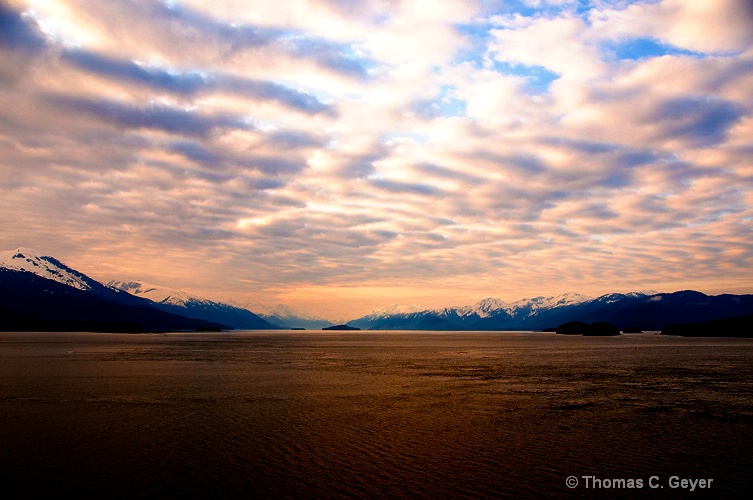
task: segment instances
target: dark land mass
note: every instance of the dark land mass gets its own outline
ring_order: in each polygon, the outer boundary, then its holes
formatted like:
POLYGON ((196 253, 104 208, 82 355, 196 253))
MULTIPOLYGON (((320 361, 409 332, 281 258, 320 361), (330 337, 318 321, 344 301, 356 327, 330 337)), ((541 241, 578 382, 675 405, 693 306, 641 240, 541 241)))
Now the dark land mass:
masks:
POLYGON ((365 328, 371 330, 422 330, 445 331, 455 331, 467 329, 464 324, 452 321, 434 314, 422 312, 416 313, 402 314, 381 318, 375 321, 361 324, 359 319, 350 323, 356 323, 360 328, 365 328))
POLYGON ((623 333, 643 333, 643 330, 639 327, 634 326, 630 326, 623 329, 623 333))
POLYGON ((427 311, 374 318, 365 317, 348 322, 363 329, 376 330, 406 330, 481 331, 523 330, 538 331, 573 321, 606 322, 631 332, 646 331, 659 331, 674 323, 703 322, 744 315, 753 313, 753 295, 736 295, 726 294, 711 296, 695 291, 687 291, 640 296, 609 294, 586 302, 562 306, 535 312, 525 310, 516 312, 512 315, 502 309, 482 318, 477 315, 460 316, 454 308, 441 311, 427 311))
POLYGON ((208 304, 200 302, 191 302, 191 301, 181 306, 179 305, 160 303, 154 303, 153 307, 172 314, 199 319, 219 324, 230 325, 229 329, 242 329, 246 330, 263 329, 279 329, 280 327, 267 321, 250 311, 225 304, 217 303, 212 302, 208 304))
MULTIPOLYGON (((89 288, 84 290, 41 277, 31 272, 0 268, 0 330, 79 331, 216 331, 220 329, 275 329, 283 327, 272 323, 247 310, 209 300, 190 300, 182 305, 157 303, 105 285, 65 266, 51 257, 43 258, 73 276, 89 288)), ((622 328, 624 332, 657 331, 666 330, 668 336, 680 328, 668 325, 702 323, 695 327, 685 326, 683 335, 701 335, 703 331, 719 331, 726 323, 708 323, 753 314, 753 295, 729 295, 709 296, 699 292, 687 291, 651 295, 623 294, 609 294, 585 302, 538 309, 532 305, 509 311, 503 308, 487 312, 482 318, 477 311, 467 315, 457 308, 451 308, 352 320, 347 325, 323 326, 324 330, 407 330, 462 331, 542 330, 547 327, 580 321, 617 325, 609 330, 580 326, 581 331, 574 334, 597 335, 615 335, 614 328, 622 328)), ((738 336, 745 336, 746 326, 738 328, 734 322, 730 324, 738 336)))
MULTIPOLYGON (((277 329, 281 327, 265 320, 252 312, 245 309, 218 302, 206 300, 197 300, 191 299, 179 305, 165 302, 150 302, 151 306, 162 311, 184 317, 199 319, 218 324, 227 325, 229 329, 277 329)), ((119 291, 126 291, 133 283, 122 283, 117 287, 119 291)), ((111 286, 106 289, 112 290, 111 286)))
POLYGON ((667 335, 693 337, 744 337, 753 338, 753 314, 748 314, 743 316, 703 322, 676 324, 670 325, 661 332, 661 335, 667 335))
POLYGON ((322 330, 355 330, 361 330, 360 328, 354 327, 347 325, 332 325, 334 326, 327 327, 323 327, 322 330))
POLYGON ((189 318, 161 311, 152 306, 152 302, 101 285, 93 286, 91 290, 82 290, 44 278, 28 272, 0 269, 0 331, 80 331, 137 333, 142 332, 179 331, 195 331, 199 329, 233 329, 225 325, 200 319, 189 318))
POLYGON ((607 322, 598 322, 589 324, 581 321, 575 321, 571 322, 565 323, 556 328, 556 333, 562 335, 604 336, 620 336, 620 331, 618 327, 607 322))
MULTIPOLYGON (((569 308, 565 311, 560 311, 559 317, 565 321, 578 320, 586 317, 591 322, 607 322, 624 327, 637 328, 646 331, 660 331, 671 324, 695 322, 703 322, 753 313, 753 295, 732 295, 728 294, 709 296, 697 291, 688 290, 641 297, 627 297, 616 300, 596 300, 569 308)), ((546 315, 557 316, 557 310, 551 310, 546 315)), ((551 321, 549 325, 563 323, 551 321)))

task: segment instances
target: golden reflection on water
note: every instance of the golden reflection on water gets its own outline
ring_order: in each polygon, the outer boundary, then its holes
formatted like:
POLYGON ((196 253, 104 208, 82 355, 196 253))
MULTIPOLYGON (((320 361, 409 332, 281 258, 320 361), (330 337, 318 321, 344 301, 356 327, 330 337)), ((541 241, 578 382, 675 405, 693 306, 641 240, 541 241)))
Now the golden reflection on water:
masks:
MULTIPOLYGON (((4 481, 31 495, 45 488, 86 496, 169 496, 368 497, 470 498, 504 496, 580 496, 600 492, 568 489, 564 482, 569 475, 635 478, 664 477, 715 477, 714 490, 695 494, 739 494, 750 490, 753 467, 749 458, 753 437, 753 341, 746 339, 691 339, 630 335, 614 338, 563 337, 537 333, 337 333, 240 332, 227 334, 124 335, 100 334, 0 334, 0 468, 4 481)), ((658 490, 640 493, 664 498, 658 490)), ((609 491, 610 497, 629 493, 609 491)))

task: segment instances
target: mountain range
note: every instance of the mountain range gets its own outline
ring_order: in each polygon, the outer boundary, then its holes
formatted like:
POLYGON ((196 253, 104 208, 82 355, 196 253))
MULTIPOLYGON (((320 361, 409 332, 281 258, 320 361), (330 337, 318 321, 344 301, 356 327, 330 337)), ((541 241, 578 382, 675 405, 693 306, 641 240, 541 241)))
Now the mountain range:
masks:
POLYGON ((156 309, 152 302, 109 287, 65 265, 53 257, 40 255, 32 250, 21 248, 13 251, 0 253, 0 330, 76 331, 106 331, 129 332, 155 331, 214 330, 225 326, 210 321, 173 314, 156 309))
POLYGON ((0 330, 22 329, 49 330, 143 331, 170 331, 236 329, 278 329, 282 326, 270 323, 248 310, 203 298, 186 292, 136 281, 112 281, 106 284, 101 283, 51 257, 27 248, 20 248, 0 253, 0 330))
POLYGON ((472 330, 483 331, 506 330, 540 330, 554 327, 572 321, 607 322, 617 325, 621 330, 628 329, 650 331, 659 331, 671 324, 705 322, 753 313, 753 295, 726 295, 710 296, 697 291, 688 290, 670 293, 636 292, 624 294, 613 293, 594 298, 572 293, 554 297, 539 297, 508 303, 496 298, 487 298, 471 306, 436 309, 422 309, 415 306, 391 306, 379 309, 366 316, 349 322, 348 325, 370 330, 472 330))
MULTIPOLYGON (((323 328, 333 325, 327 320, 295 312, 286 306, 234 305, 215 301, 186 292, 139 281, 113 281, 101 283, 51 257, 26 248, 0 252, 0 330, 47 330, 150 331, 240 329, 323 328)), ((614 293, 592 298, 573 293, 552 297, 537 297, 509 303, 496 298, 487 298, 471 306, 430 309, 407 305, 395 305, 380 308, 361 318, 348 322, 349 326, 367 330, 464 330, 468 331, 519 330, 542 330, 572 321, 609 322, 623 329, 646 330, 661 330, 672 324, 714 321, 753 313, 753 295, 706 295, 700 292, 687 290, 672 293, 638 292, 623 294, 614 293)))
POLYGON ((163 286, 146 283, 139 281, 109 281, 106 286, 152 301, 153 307, 163 311, 179 315, 197 318, 225 325, 229 328, 236 329, 273 329, 282 328, 285 326, 272 324, 251 311, 224 303, 214 301, 179 290, 174 290, 163 286))
POLYGON ((253 311, 268 322, 281 328, 294 328, 317 329, 333 326, 332 322, 326 319, 293 310, 285 304, 279 304, 275 306, 269 306, 257 303, 250 303, 248 304, 240 304, 239 306, 253 311))

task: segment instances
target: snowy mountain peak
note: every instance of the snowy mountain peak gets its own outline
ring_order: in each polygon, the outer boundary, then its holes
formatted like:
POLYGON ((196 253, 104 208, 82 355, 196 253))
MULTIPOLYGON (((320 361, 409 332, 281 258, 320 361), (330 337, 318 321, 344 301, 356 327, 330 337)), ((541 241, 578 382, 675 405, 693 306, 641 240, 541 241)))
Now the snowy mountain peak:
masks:
POLYGON ((601 296, 596 299, 597 300, 604 303, 612 303, 617 302, 626 298, 637 298, 649 296, 656 295, 657 292, 650 290, 641 291, 624 293, 614 293, 606 294, 601 296))
POLYGON ((140 281, 110 281, 106 286, 152 302, 156 308, 167 312, 210 321, 237 329, 274 329, 276 326, 245 309, 233 306, 227 303, 219 302, 184 291, 140 281))
POLYGON ((68 267, 63 263, 52 257, 41 254, 34 250, 28 248, 20 247, 14 250, 0 252, 0 267, 16 271, 30 272, 43 278, 48 279, 82 290, 91 290, 92 286, 95 282, 83 274, 68 267))
POLYGON ((301 316, 300 314, 296 314, 291 308, 286 305, 282 304, 278 304, 271 310, 271 314, 275 315, 279 317, 290 317, 301 316))
POLYGON ((366 317, 371 318, 376 318, 397 315, 418 313, 426 311, 426 308, 418 305, 392 304, 393 305, 384 306, 374 310, 366 317))
POLYGON ((230 303, 235 306, 245 308, 258 314, 261 314, 267 316, 272 316, 272 315, 280 317, 293 316, 294 314, 292 310, 287 306, 283 304, 279 304, 272 306, 260 303, 251 303, 235 301, 231 301, 230 303))
POLYGON ((480 301, 473 306, 472 305, 472 309, 478 316, 483 318, 488 317, 502 310, 507 306, 506 302, 500 299, 494 298, 487 298, 480 301))
POLYGON ((535 314, 540 310, 546 310, 558 307, 572 306, 592 300, 592 298, 576 293, 567 293, 559 296, 549 297, 541 296, 529 299, 524 299, 507 305, 506 308, 510 314, 520 314, 521 311, 525 311, 528 314, 535 314))
POLYGON ((114 281, 107 282, 108 287, 124 291, 136 296, 148 299, 154 302, 165 304, 180 306, 184 306, 190 302, 210 302, 205 299, 181 290, 176 290, 158 285, 137 281, 114 281))
POLYGON ((284 304, 279 304, 272 306, 259 303, 244 303, 239 305, 268 319, 273 318, 283 321, 292 321, 293 323, 308 322, 321 322, 326 325, 331 325, 330 321, 322 317, 311 314, 297 309, 293 309, 284 304))

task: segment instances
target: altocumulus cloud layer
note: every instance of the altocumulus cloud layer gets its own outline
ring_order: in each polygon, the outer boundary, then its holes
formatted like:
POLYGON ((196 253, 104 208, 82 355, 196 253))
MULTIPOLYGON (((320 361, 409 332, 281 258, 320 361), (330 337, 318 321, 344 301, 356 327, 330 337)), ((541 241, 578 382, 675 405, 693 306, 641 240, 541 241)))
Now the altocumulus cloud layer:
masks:
POLYGON ((691 287, 711 292, 753 292, 753 1, 638 0, 363 1, 119 0, 0 1, 0 181, 3 248, 31 245, 99 278, 140 278, 238 300, 279 301, 351 317, 386 302, 418 301, 428 305, 472 302, 490 294, 513 301, 524 296, 571 291, 593 294, 643 288, 670 290, 691 287))

